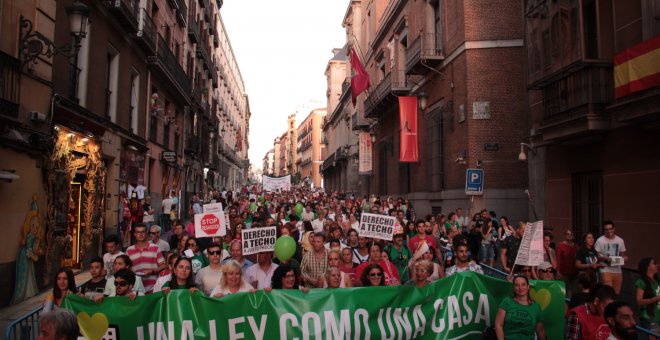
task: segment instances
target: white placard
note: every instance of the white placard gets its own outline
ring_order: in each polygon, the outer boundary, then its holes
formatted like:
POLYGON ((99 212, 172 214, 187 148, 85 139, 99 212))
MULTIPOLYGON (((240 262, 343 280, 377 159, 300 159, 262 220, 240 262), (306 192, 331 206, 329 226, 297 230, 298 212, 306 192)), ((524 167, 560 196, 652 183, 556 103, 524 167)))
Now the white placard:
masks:
POLYGON ((243 255, 248 255, 263 252, 275 251, 274 250, 277 235, 275 226, 271 227, 266 227, 254 228, 247 230, 242 230, 242 237, 241 241, 243 246, 243 255))
POLYGON ((358 230, 359 236, 381 239, 391 241, 393 237, 394 227, 396 221, 396 217, 383 215, 367 213, 362 213, 358 230))
POLYGON ((208 204, 204 204, 203 207, 203 213, 211 213, 222 212, 223 210, 222 203, 212 203, 208 204))
POLYGON ((263 176, 263 191, 269 191, 274 192, 278 190, 290 191, 291 186, 291 175, 287 175, 287 176, 276 178, 275 177, 263 176))
POLYGON ((519 248, 515 263, 516 265, 529 266, 538 266, 543 260, 543 254, 544 250, 543 243, 543 221, 531 222, 533 223, 528 222, 519 248))
POLYGON ((225 218, 225 214, 221 211, 216 213, 209 213, 195 214, 195 235, 197 238, 208 237, 225 236, 227 226, 225 218))

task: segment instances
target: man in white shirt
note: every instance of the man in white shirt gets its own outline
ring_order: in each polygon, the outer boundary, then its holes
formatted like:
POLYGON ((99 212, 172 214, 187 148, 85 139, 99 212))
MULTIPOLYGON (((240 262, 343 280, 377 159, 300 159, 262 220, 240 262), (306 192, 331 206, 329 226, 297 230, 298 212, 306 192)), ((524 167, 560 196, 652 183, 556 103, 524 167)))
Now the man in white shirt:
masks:
POLYGON ((326 214, 324 209, 322 208, 318 210, 318 218, 312 221, 312 226, 314 230, 314 232, 322 232, 324 231, 325 217, 326 214))
POLYGON ((257 262, 245 270, 245 279, 256 289, 261 289, 270 288, 273 274, 278 265, 272 262, 273 252, 263 252, 257 254, 257 262))
POLYGON ((622 264, 614 263, 613 264, 612 257, 621 257, 625 263, 628 258, 626 255, 626 249, 624 241, 621 237, 615 235, 615 230, 614 223, 608 220, 603 223, 603 231, 604 235, 598 238, 595 244, 594 248, 598 254, 600 260, 604 262, 608 265, 600 269, 600 283, 611 286, 619 296, 621 290, 622 282, 622 272, 621 268, 622 264))
POLYGON ((308 204, 305 206, 305 210, 301 213, 302 221, 310 221, 310 222, 314 220, 314 212, 311 211, 311 206, 312 205, 308 204))
POLYGON ((461 230, 466 232, 468 228, 470 223, 470 219, 466 216, 463 216, 462 212, 462 208, 457 208, 456 211, 456 221, 459 225, 461 230))
POLYGON ((119 250, 119 241, 116 235, 108 235, 104 241, 106 248, 107 252, 103 256, 104 270, 106 279, 113 277, 114 271, 114 260, 120 255, 125 254, 119 250))
POLYGON ((210 263, 209 266, 204 267, 198 271, 195 277, 195 284, 203 291, 205 295, 209 296, 213 290, 220 282, 222 275, 222 262, 221 264, 223 250, 219 243, 212 243, 207 247, 206 253, 210 263))

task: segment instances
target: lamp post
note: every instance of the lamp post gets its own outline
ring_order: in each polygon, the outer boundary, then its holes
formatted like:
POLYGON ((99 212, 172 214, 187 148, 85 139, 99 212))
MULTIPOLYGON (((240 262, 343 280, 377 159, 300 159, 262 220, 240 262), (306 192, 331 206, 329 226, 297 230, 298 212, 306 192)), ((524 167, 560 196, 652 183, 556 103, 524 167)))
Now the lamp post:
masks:
POLYGON ((86 5, 78 0, 65 8, 69 20, 70 32, 74 42, 58 47, 50 39, 39 32, 33 30, 33 25, 32 21, 22 16, 20 17, 19 26, 19 47, 18 56, 21 63, 21 70, 30 63, 36 63, 39 56, 45 56, 49 58, 55 55, 62 55, 73 58, 70 83, 70 89, 69 97, 74 100, 77 100, 78 53, 82 39, 86 37, 86 31, 90 10, 86 5))

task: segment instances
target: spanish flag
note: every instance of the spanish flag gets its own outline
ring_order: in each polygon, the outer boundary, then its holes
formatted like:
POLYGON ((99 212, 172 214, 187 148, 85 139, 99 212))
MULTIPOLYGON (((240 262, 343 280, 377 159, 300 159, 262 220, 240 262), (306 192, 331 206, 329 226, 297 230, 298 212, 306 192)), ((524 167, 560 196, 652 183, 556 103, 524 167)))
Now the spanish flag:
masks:
POLYGON ((660 36, 656 36, 639 44, 629 48, 615 55, 614 62, 615 99, 619 99, 632 93, 655 87, 660 85, 660 36))

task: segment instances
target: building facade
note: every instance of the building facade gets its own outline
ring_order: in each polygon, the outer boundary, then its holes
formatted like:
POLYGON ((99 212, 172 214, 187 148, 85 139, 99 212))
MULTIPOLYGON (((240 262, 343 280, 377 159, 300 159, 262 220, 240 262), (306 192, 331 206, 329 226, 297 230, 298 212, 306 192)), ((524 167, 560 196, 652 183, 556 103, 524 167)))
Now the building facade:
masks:
POLYGON ((354 131, 352 127, 355 122, 351 121, 356 111, 351 101, 350 86, 350 74, 351 70, 347 55, 348 51, 345 45, 344 48, 333 50, 333 57, 328 63, 325 73, 328 85, 327 96, 327 105, 328 115, 323 126, 323 135, 325 142, 327 157, 324 158, 321 169, 324 177, 324 186, 327 190, 344 192, 353 191, 360 187, 360 179, 358 175, 358 131, 354 131))
POLYGON ((363 176, 361 194, 393 195, 410 199, 420 217, 428 213, 448 212, 460 207, 471 214, 485 207, 514 220, 527 220, 527 168, 517 160, 520 143, 523 139, 525 126, 525 92, 524 71, 518 66, 524 61, 522 11, 520 1, 498 1, 496 16, 491 5, 467 2, 389 0, 350 1, 344 23, 347 33, 348 50, 355 49, 369 75, 371 87, 358 98, 353 127, 370 133, 373 141, 373 170, 370 176, 363 176), (417 136, 418 161, 409 163, 399 162, 400 138, 398 96, 415 96, 419 99, 417 136), (465 193, 466 171, 471 168, 483 170, 483 195, 469 196, 465 193))
POLYGON ((321 188, 321 179, 320 166, 322 162, 321 157, 321 127, 326 115, 326 108, 312 110, 306 118, 301 123, 297 129, 298 140, 297 145, 297 151, 298 171, 300 183, 309 188, 321 188))
MULTIPOLYGON (((614 220, 617 233, 629 244, 634 244, 637 251, 631 251, 627 267, 635 268, 640 258, 651 253, 655 242, 646 235, 657 235, 660 227, 657 217, 659 202, 647 188, 660 188, 660 139, 657 134, 660 118, 660 89, 657 85, 621 94, 617 85, 617 74, 626 66, 616 61, 631 50, 650 52, 660 50, 660 5, 655 1, 556 1, 524 0, 525 36, 527 43, 527 56, 529 99, 529 122, 527 140, 529 144, 523 150, 529 163, 530 190, 536 194, 536 209, 539 216, 558 229, 575 228, 579 237, 589 232, 601 235, 603 220, 614 220)), ((639 69, 658 69, 658 58, 645 59, 622 58, 639 69)), ((625 87, 625 82, 618 81, 620 86, 625 87)))
POLYGON ((275 172, 274 170, 275 168, 275 149, 273 148, 267 152, 263 159, 262 170, 262 175, 269 176, 274 176, 275 172))
MULTIPOLYGON (((0 210, 7 219, 7 235, 12 241, 0 253, 2 306, 11 302, 14 283, 26 278, 15 276, 16 268, 27 265, 16 260, 27 239, 38 259, 27 267, 34 268, 29 275, 39 288, 50 284, 52 275, 61 266, 83 267, 91 257, 101 254, 103 237, 110 234, 126 236, 120 232, 127 229, 126 219, 140 220, 142 199, 151 195, 153 207, 159 212, 161 199, 172 190, 179 199, 180 218, 185 218, 190 195, 223 186, 234 188, 246 183, 249 164, 247 157, 250 110, 242 79, 220 16, 222 1, 150 0, 77 1, 69 0, 13 1, 3 0, 0 7, 2 34, 0 41, 3 74, 0 107, 2 170, 0 174, 0 210), (69 22, 75 17, 86 18, 77 27, 69 22)), ((27 297, 15 295, 15 303, 27 297)))

